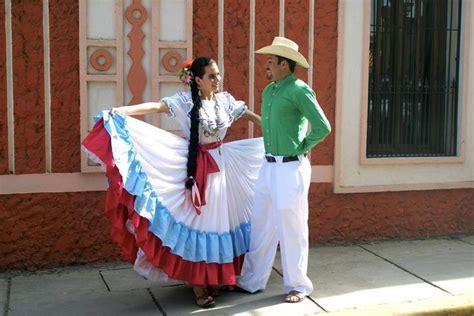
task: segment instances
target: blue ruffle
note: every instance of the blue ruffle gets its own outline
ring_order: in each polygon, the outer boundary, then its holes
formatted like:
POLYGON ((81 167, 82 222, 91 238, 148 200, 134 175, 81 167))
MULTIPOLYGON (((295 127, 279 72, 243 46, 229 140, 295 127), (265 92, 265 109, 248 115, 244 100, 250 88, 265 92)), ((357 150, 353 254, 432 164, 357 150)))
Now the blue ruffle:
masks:
POLYGON ((131 194, 135 196, 135 211, 141 216, 148 219, 150 223, 148 230, 158 237, 166 247, 170 248, 172 253, 181 257, 186 260, 194 262, 204 261, 208 263, 230 263, 237 257, 247 252, 250 240, 250 223, 243 223, 230 232, 223 233, 198 231, 190 228, 181 222, 177 222, 167 208, 160 203, 158 195, 153 190, 147 176, 142 169, 140 162, 136 158, 136 152, 126 128, 126 116, 115 113, 112 119, 108 111, 103 111, 94 117, 95 122, 103 118, 105 128, 111 136, 111 143, 114 160, 119 170, 123 180, 125 189, 131 194))

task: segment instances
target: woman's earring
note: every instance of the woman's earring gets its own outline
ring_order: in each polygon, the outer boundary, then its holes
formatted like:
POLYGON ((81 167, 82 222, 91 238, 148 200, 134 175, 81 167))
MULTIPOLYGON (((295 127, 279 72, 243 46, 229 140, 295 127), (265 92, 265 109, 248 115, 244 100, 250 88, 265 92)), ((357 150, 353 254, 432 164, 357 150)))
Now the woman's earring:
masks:
POLYGON ((201 89, 198 88, 198 96, 202 97, 200 96, 202 96, 201 89))

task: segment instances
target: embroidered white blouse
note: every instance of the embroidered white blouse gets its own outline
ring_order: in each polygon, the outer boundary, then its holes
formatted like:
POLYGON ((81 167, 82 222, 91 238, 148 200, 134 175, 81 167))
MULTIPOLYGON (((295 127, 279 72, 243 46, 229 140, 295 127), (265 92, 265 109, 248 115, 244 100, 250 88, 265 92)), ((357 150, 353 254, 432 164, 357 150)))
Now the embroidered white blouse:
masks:
MULTIPOLYGON (((199 139, 200 143, 205 144, 214 142, 224 139, 227 129, 231 124, 242 116, 247 109, 245 102, 236 100, 230 93, 226 92, 215 93, 215 100, 202 100, 202 106, 200 110, 199 139)), ((169 111, 169 116, 175 118, 180 126, 186 138, 189 139, 190 133, 190 114, 193 104, 190 92, 181 92, 170 97, 165 97, 160 101, 167 104, 169 111)))

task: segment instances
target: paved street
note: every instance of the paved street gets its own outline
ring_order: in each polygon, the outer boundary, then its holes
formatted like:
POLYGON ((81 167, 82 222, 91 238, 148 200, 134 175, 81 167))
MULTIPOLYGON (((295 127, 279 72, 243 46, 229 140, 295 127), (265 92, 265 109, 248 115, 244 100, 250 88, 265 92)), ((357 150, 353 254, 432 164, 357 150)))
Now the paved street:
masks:
POLYGON ((31 273, 5 272, 0 274, 0 304, 4 310, 4 315, 203 315, 305 315, 310 314, 335 315, 412 315, 423 312, 433 315, 467 315, 474 314, 474 235, 454 238, 402 241, 389 241, 348 246, 318 246, 310 249, 309 274, 316 288, 310 298, 299 304, 289 304, 283 302, 281 269, 278 254, 267 290, 256 294, 224 293, 216 299, 217 303, 214 308, 201 309, 193 303, 190 287, 183 285, 161 286, 148 282, 136 274, 130 265, 122 263, 92 264, 31 273))

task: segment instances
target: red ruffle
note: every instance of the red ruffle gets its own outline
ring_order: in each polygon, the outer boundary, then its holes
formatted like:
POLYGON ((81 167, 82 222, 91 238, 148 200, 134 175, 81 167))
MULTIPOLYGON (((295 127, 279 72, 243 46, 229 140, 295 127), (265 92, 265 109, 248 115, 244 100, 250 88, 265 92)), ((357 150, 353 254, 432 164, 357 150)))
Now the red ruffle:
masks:
POLYGON ((112 225, 112 239, 120 246, 122 257, 130 263, 135 261, 138 248, 142 249, 148 261, 164 272, 172 279, 181 280, 193 285, 200 286, 223 284, 221 285, 232 285, 236 283, 236 276, 240 274, 241 268, 243 263, 244 255, 234 258, 233 263, 220 264, 216 263, 196 262, 185 260, 181 257, 171 253, 169 247, 163 246, 161 240, 148 230, 149 223, 147 219, 140 216, 134 211, 134 197, 123 188, 122 178, 114 162, 110 140, 110 134, 105 130, 102 119, 95 124, 93 129, 83 142, 83 146, 98 157, 106 166, 106 175, 109 180, 109 188, 106 194, 105 212, 112 225), (126 229, 127 219, 134 225, 136 237, 126 229))

